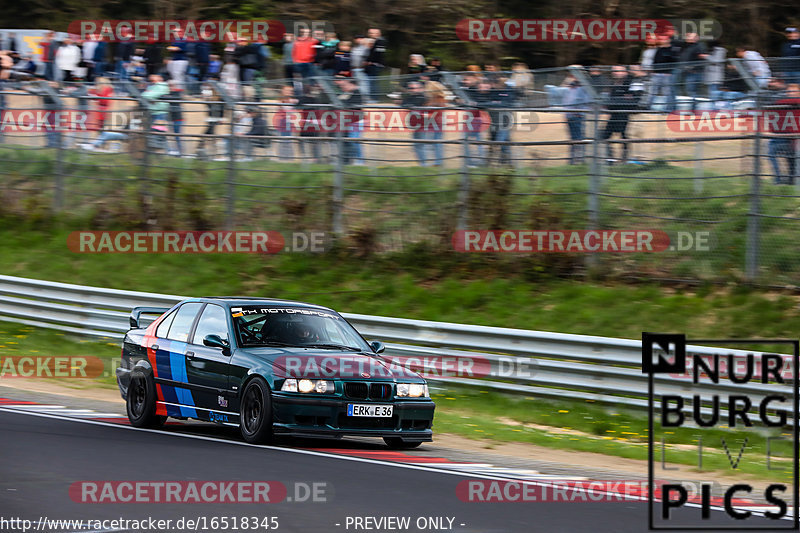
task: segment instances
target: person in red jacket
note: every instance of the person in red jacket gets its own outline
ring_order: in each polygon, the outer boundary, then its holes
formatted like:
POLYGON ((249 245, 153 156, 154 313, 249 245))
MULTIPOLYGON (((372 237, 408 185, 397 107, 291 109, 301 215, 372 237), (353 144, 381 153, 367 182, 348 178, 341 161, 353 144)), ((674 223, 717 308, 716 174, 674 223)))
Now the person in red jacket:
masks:
POLYGON ((320 41, 311 37, 309 29, 301 29, 299 35, 295 41, 292 50, 292 55, 294 72, 299 73, 304 79, 313 75, 313 66, 316 55, 316 47, 320 41))

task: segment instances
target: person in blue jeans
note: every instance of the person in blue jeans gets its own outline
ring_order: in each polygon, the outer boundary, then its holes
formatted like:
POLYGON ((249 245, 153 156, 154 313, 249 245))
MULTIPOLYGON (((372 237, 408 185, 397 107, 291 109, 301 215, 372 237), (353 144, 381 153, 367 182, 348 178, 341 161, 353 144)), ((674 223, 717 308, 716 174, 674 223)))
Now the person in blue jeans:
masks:
MULTIPOLYGON (((345 109, 351 112, 360 112, 363 102, 357 83, 351 78, 345 78, 335 81, 343 92, 338 96, 345 109)), ((353 140, 349 140, 344 143, 343 164, 363 165, 363 157, 361 143, 353 140)), ((360 139, 363 126, 363 120, 352 120, 346 122, 345 136, 349 139, 360 139)))
MULTIPOLYGON (((585 113, 578 109, 588 108, 591 103, 591 98, 585 89, 583 88, 578 80, 573 80, 570 84, 569 88, 563 99, 563 106, 574 111, 570 111, 566 113, 566 119, 571 141, 580 141, 584 140, 585 113)), ((585 146, 581 144, 571 144, 570 149, 569 164, 572 165, 583 163, 584 157, 585 146)))
MULTIPOLYGON (((778 120, 771 124, 770 133, 774 135, 769 141, 768 148, 768 155, 773 171, 775 183, 779 185, 784 184, 793 185, 798 172, 797 161, 798 142, 797 138, 800 128, 796 125, 796 121, 778 120), (781 168, 780 159, 785 159, 788 166, 788 171, 784 174, 781 168)), ((786 89, 784 96, 775 102, 776 106, 781 109, 783 113, 790 113, 796 116, 800 111, 800 84, 790 84, 786 89)))

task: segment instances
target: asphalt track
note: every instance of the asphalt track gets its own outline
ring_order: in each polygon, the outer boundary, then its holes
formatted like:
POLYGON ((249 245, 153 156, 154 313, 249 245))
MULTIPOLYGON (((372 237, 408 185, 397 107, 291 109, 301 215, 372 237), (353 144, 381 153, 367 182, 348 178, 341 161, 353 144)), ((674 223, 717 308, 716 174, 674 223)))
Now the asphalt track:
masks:
MULTIPOLYGON (((181 426, 169 426, 159 431, 144 431, 117 424, 14 411, 0 407, 0 516, 30 519, 35 525, 42 516, 52 519, 170 519, 233 516, 278 517, 278 531, 298 532, 377 531, 533 532, 636 532, 647 531, 647 502, 474 503, 458 500, 455 489, 460 481, 477 477, 440 470, 434 465, 407 465, 296 448, 250 446, 237 439, 231 430, 207 424, 188 429, 181 426), (163 481, 249 480, 278 481, 288 487, 290 499, 296 484, 325 483, 325 501, 285 501, 263 504, 234 503, 134 504, 101 504, 76 502, 69 496, 69 487, 75 482, 88 480, 163 481), (382 517, 410 516, 410 528, 402 529, 347 526, 349 517, 382 517), (452 517, 452 528, 430 527, 417 528, 415 521, 421 517, 452 517)), ((700 509, 688 508, 676 513, 672 526, 697 520, 700 509)), ((791 527, 789 520, 776 522, 757 517, 747 521, 749 526, 791 527)), ((714 511, 706 527, 733 525, 722 512, 714 511)), ((2 531, 22 531, 6 526, 2 531)), ((188 531, 174 528, 161 531, 188 531)), ((38 529, 48 533, 56 529, 38 529)))

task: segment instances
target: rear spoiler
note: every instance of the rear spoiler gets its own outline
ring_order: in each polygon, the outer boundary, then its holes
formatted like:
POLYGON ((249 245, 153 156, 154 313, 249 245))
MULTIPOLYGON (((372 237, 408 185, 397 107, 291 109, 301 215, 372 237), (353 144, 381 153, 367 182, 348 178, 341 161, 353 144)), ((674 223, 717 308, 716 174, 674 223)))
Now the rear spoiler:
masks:
POLYGON ((168 311, 171 308, 147 307, 135 307, 131 312, 129 320, 131 328, 138 329, 142 327, 139 323, 140 317, 143 314, 153 314, 160 315, 168 311))

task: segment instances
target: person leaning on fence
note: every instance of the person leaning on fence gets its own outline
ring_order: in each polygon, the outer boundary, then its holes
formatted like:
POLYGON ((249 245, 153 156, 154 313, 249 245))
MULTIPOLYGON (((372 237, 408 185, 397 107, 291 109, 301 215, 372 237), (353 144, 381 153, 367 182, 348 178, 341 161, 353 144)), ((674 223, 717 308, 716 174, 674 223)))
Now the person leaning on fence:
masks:
MULTIPOLYGON (((628 139, 627 132, 631 110, 635 109, 636 105, 635 96, 630 89, 631 79, 625 67, 620 65, 615 65, 612 69, 612 81, 609 90, 609 98, 607 106, 609 117, 601 136, 602 141, 608 141, 614 134, 618 134, 623 141, 628 139)), ((616 162, 613 156, 612 143, 607 143, 606 147, 608 162, 612 164, 616 162)), ((627 162, 629 147, 625 141, 622 145, 622 162, 627 162)))
POLYGON ((434 80, 425 82, 424 87, 426 98, 425 105, 433 115, 433 120, 428 124, 428 128, 425 131, 425 138, 436 142, 426 146, 433 150, 433 166, 439 167, 443 166, 444 156, 444 146, 442 142, 444 134, 444 118, 443 114, 448 104, 446 94, 446 89, 444 85, 434 80))
POLYGON ((654 55, 652 65, 652 75, 651 88, 647 104, 647 108, 652 108, 657 105, 663 105, 666 111, 672 111, 675 107, 675 95, 673 67, 676 60, 673 44, 668 35, 661 35, 657 37, 658 46, 654 55), (657 102, 656 99, 664 98, 663 102, 657 102))
POLYGON ((798 126, 797 115, 800 111, 800 84, 788 84, 782 98, 775 101, 775 107, 782 110, 786 113, 795 113, 795 121, 776 121, 770 123, 770 132, 776 136, 769 139, 768 154, 774 175, 775 184, 782 185, 793 185, 800 171, 798 167, 798 134, 800 130, 798 126), (781 158, 786 160, 788 169, 785 175, 782 171, 780 163, 781 158), (781 125, 795 124, 784 129, 781 125))
POLYGON ((759 87, 763 89, 768 83, 771 76, 771 71, 768 63, 759 52, 753 50, 749 50, 745 47, 740 46, 736 48, 736 54, 742 61, 747 70, 752 76, 759 87))
POLYGON ((342 155, 344 164, 364 165, 361 143, 354 139, 360 139, 363 126, 363 119, 361 119, 361 109, 363 105, 362 97, 357 84, 352 78, 336 78, 336 83, 343 92, 339 95, 339 99, 345 109, 351 113, 351 120, 346 120, 346 136, 348 140, 344 144, 344 152, 342 155))
POLYGON ((712 108, 718 109, 718 102, 720 98, 721 88, 725 80, 725 71, 727 51, 718 39, 710 43, 708 57, 706 58, 707 62, 705 69, 705 76, 704 81, 708 89, 709 97, 711 101, 712 108))
POLYGON ((184 120, 181 101, 184 93, 184 91, 180 84, 175 80, 170 80, 168 84, 171 91, 165 96, 168 100, 168 119, 169 126, 173 133, 174 148, 170 148, 168 155, 181 157, 183 154, 183 145, 181 137, 182 128, 184 120))
MULTIPOLYGON (((407 84, 407 88, 402 97, 401 107, 410 111, 421 112, 420 110, 425 104, 425 96, 423 84, 419 81, 412 81, 407 84)), ((426 155, 426 147, 424 143, 413 143, 413 148, 417 158, 419 165, 423 167, 427 166, 426 155)), ((412 138, 416 140, 425 140, 425 134, 421 124, 412 130, 412 138)))
POLYGON ((201 93, 202 97, 206 102, 207 109, 206 122, 206 128, 198 144, 197 155, 198 158, 215 157, 216 138, 210 137, 215 135, 216 126, 223 120, 225 110, 225 106, 220 96, 211 84, 207 84, 202 88, 201 93), (211 147, 210 152, 205 148, 210 145, 211 147))
MULTIPOLYGON (((592 101, 590 96, 577 79, 573 79, 567 91, 562 100, 562 106, 570 110, 565 114, 567 126, 571 141, 583 141, 585 138, 585 112, 581 109, 586 109, 590 106, 592 101)), ((582 144, 576 144, 572 143, 569 148, 569 165, 582 164, 584 160, 585 146, 582 144)))
MULTIPOLYGON (((322 163, 329 141, 316 141, 315 138, 322 135, 320 116, 322 105, 327 102, 320 86, 315 82, 303 84, 303 93, 298 102, 298 107, 300 114, 300 127, 299 136, 304 139, 298 144, 304 158, 310 156, 314 163, 322 163), (308 142, 304 138, 309 138, 308 142)), ((324 132, 325 136, 329 135, 328 132, 324 132)))
MULTIPOLYGON (((289 137, 294 135, 293 121, 297 112, 295 108, 299 100, 294 96, 294 87, 291 85, 284 85, 281 89, 281 94, 279 100, 280 105, 274 117, 275 128, 279 136, 289 137)), ((293 161, 295 156, 294 152, 293 141, 289 139, 285 140, 281 139, 278 143, 278 159, 285 161, 293 161)))
POLYGON ((267 137, 269 134, 268 125, 261 112, 257 106, 248 106, 247 111, 250 118, 250 129, 246 133, 249 142, 246 144, 247 156, 248 159, 252 158, 254 148, 269 148, 271 141, 267 137))

